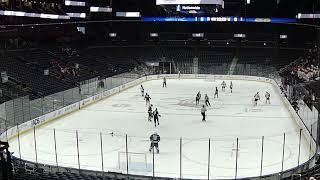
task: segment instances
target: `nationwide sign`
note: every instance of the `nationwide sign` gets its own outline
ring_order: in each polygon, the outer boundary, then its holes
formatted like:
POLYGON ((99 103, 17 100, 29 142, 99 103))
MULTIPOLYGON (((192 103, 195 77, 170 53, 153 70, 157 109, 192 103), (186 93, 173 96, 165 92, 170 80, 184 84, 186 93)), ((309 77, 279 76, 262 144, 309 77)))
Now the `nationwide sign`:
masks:
POLYGON ((182 4, 186 5, 203 4, 209 4, 222 5, 222 6, 224 5, 224 1, 222 0, 156 0, 156 4, 159 5, 175 5, 182 4))

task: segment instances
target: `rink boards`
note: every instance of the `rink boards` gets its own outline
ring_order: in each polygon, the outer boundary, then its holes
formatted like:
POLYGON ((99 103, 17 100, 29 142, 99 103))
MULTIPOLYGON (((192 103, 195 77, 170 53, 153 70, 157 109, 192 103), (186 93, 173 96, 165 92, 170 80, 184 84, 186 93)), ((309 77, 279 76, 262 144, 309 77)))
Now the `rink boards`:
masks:
MULTIPOLYGON (((171 74, 169 75, 156 75, 146 76, 133 81, 115 88, 100 93, 93 96, 72 104, 65 107, 52 112, 41 116, 9 129, 5 133, 1 134, 0 139, 10 140, 12 138, 16 137, 19 129, 20 135, 26 131, 30 130, 35 127, 37 127, 56 119, 66 115, 70 113, 85 107, 91 104, 113 95, 127 89, 140 84, 146 81, 153 80, 161 79, 164 77, 168 78, 177 79, 179 75, 177 74, 171 74)), ((221 79, 226 80, 239 80, 256 81, 269 83, 273 85, 279 94, 283 94, 275 80, 269 78, 250 76, 228 75, 216 75, 188 74, 184 74, 179 77, 183 79, 208 79, 217 80, 221 79)), ((308 131, 305 126, 301 121, 299 117, 296 113, 287 99, 283 96, 281 96, 283 101, 282 101, 290 112, 292 117, 301 129, 303 129, 304 136, 310 136, 305 132, 309 132, 308 131)), ((313 148, 315 148, 315 144, 313 144, 313 148)))
MULTIPOLYGON (((91 97, 89 97, 78 102, 65 107, 60 109, 36 118, 12 128, 8 129, 7 132, 1 135, 1 139, 5 140, 9 140, 15 138, 18 132, 21 134, 28 131, 32 130, 33 128, 37 128, 49 122, 53 121, 66 115, 70 113, 75 112, 89 105, 106 98, 147 81, 154 80, 161 80, 164 76, 168 79, 178 79, 177 73, 172 75, 155 75, 143 77, 128 83, 112 89, 107 91, 102 92, 91 97)), ((179 78, 184 79, 207 79, 208 81, 213 80, 238 80, 255 81, 268 83, 273 85, 274 88, 278 94, 282 94, 280 89, 276 81, 272 79, 260 77, 248 76, 221 75, 205 75, 199 74, 195 75, 191 74, 184 74, 179 78)), ((280 96, 284 105, 290 113, 291 117, 296 123, 299 128, 304 130, 302 131, 304 138, 308 139, 309 135, 307 129, 298 116, 288 101, 284 96, 280 96)), ((313 141, 311 148, 314 150, 316 147, 313 141)))

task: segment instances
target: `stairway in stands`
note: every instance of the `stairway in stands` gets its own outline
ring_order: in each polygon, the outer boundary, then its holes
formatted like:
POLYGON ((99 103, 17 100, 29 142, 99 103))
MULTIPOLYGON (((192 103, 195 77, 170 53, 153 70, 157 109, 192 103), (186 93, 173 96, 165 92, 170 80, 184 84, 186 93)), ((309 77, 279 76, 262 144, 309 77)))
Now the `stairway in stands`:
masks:
POLYGON ((234 72, 238 61, 238 58, 236 57, 235 56, 232 60, 228 73, 228 75, 233 75, 234 72))

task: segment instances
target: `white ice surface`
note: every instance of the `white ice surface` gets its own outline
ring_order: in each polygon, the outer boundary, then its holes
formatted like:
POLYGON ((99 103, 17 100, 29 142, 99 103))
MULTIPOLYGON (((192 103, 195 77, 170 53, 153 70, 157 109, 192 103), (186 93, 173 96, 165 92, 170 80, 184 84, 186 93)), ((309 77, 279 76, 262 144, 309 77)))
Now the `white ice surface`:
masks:
MULTIPOLYGON (((281 171, 282 163, 283 132, 285 133, 284 170, 297 166, 298 162, 299 142, 299 128, 284 105, 279 95, 271 84, 260 82, 238 80, 233 82, 234 86, 234 92, 230 94, 229 87, 225 92, 221 92, 221 81, 195 80, 168 80, 166 88, 162 88, 162 80, 154 80, 143 83, 146 92, 150 94, 152 104, 157 107, 160 114, 160 126, 155 128, 153 123, 147 121, 147 108, 141 95, 139 86, 131 88, 59 119, 36 130, 36 143, 38 162, 56 165, 53 129, 56 128, 56 135, 58 162, 59 166, 73 167, 78 168, 76 130, 78 131, 79 141, 80 167, 93 170, 101 170, 101 160, 100 131, 102 135, 104 171, 124 172, 125 157, 121 153, 119 162, 119 152, 126 151, 125 134, 128 135, 128 152, 147 154, 147 167, 143 168, 145 164, 142 155, 131 156, 129 174, 152 175, 152 153, 147 152, 150 145, 149 136, 156 131, 161 137, 160 146, 160 154, 155 154, 155 176, 179 177, 180 149, 178 138, 182 137, 182 177, 187 178, 206 178, 208 170, 208 142, 211 137, 210 178, 234 178, 236 169, 236 139, 239 138, 239 149, 237 165, 237 177, 259 176, 260 171, 262 135, 264 138, 264 146, 262 174, 268 174, 281 171), (212 107, 208 107, 207 122, 201 122, 200 106, 195 106, 195 96, 198 90, 202 93, 201 105, 206 92, 209 96, 212 107), (262 95, 258 107, 253 107, 252 98, 257 91, 262 95), (267 90, 271 95, 271 105, 265 105, 264 100, 264 94, 267 90), (220 92, 218 100, 213 98, 214 86, 218 86, 220 92)), ((33 130, 20 136, 21 158, 28 160, 35 161, 33 130)), ((309 158, 309 143, 306 138, 302 138, 300 157, 300 164, 309 158)), ((19 158, 18 143, 17 138, 10 141, 10 148, 19 158)), ((227 88, 231 81, 227 81, 227 88)))

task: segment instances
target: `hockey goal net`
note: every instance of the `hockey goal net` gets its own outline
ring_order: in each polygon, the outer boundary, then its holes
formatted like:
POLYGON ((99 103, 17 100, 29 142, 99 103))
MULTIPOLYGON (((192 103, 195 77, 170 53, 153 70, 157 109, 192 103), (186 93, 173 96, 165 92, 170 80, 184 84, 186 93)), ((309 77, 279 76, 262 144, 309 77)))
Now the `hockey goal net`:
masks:
POLYGON ((147 155, 146 153, 132 152, 128 152, 128 154, 125 152, 118 152, 118 166, 120 170, 126 170, 127 168, 127 162, 128 164, 128 170, 131 171, 149 171, 150 169, 150 165, 148 165, 147 159, 147 155))

